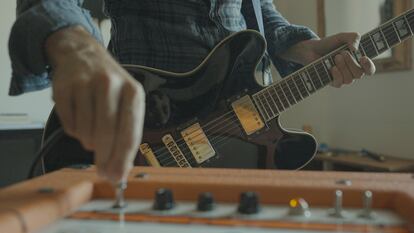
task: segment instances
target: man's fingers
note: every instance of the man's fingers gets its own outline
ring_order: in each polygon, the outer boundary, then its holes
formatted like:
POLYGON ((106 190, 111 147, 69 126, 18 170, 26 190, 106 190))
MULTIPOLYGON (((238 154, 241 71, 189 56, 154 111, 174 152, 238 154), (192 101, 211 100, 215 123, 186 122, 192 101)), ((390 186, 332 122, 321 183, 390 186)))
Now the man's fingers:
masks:
POLYGON ((332 86, 336 87, 337 88, 341 87, 343 82, 343 77, 341 73, 337 67, 335 65, 333 68, 332 66, 331 73, 333 77, 333 81, 332 86))
POLYGON ((108 159, 114 148, 114 138, 116 130, 116 121, 118 109, 119 95, 119 91, 120 81, 112 77, 104 76, 95 83, 97 86, 95 95, 96 103, 95 125, 94 130, 95 161, 99 174, 103 176, 107 176, 106 168, 108 159))
POLYGON ((75 87, 76 91, 74 106, 75 110, 75 133, 85 148, 89 150, 93 150, 93 120, 95 119, 94 114, 95 113, 94 108, 94 103, 93 92, 91 91, 93 88, 90 82, 88 82, 85 80, 81 80, 76 83, 75 87))
POLYGON ((145 102, 144 98, 143 89, 134 82, 127 82, 124 86, 122 90, 121 102, 119 108, 117 129, 114 148, 107 165, 107 171, 113 181, 116 182, 124 178, 132 167, 142 136, 142 131, 144 119, 145 102))
POLYGON ((376 71, 376 69, 375 65, 372 60, 366 57, 362 57, 360 60, 360 63, 363 69, 365 74, 369 75, 373 75, 376 71))
POLYGON ((343 83, 348 84, 352 83, 353 77, 353 76, 345 62, 344 56, 343 56, 339 54, 335 56, 335 62, 336 66, 339 70, 342 75, 343 81, 343 83))
POLYGON ((362 77, 364 73, 364 71, 361 67, 355 60, 351 55, 349 52, 346 51, 342 53, 343 56, 346 64, 349 70, 352 74, 353 78, 354 78, 358 79, 362 77))

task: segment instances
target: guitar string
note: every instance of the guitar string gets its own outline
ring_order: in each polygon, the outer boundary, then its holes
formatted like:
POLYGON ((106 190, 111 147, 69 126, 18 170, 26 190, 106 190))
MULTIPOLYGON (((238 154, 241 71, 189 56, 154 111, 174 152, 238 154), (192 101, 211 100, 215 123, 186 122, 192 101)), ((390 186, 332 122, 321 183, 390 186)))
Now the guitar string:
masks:
MULTIPOLYGON (((292 100, 289 100, 292 99, 297 103, 298 101, 294 96, 291 90, 289 90, 290 94, 292 95, 288 99, 288 95, 286 95, 287 91, 286 92, 287 88, 280 85, 282 83, 278 83, 280 88, 278 89, 284 91, 285 101, 285 102, 289 106, 285 108, 285 110, 295 104, 295 103, 291 104, 292 100)), ((269 108, 272 112, 273 114, 274 115, 270 116, 268 111, 265 106, 265 103, 262 103, 264 109, 263 109, 270 118, 272 118, 278 115, 279 111, 278 110, 275 116, 274 112, 268 101, 265 102, 268 102, 269 108)), ((258 96, 261 102, 263 100, 267 100, 264 94, 258 93, 258 96)), ((268 95, 272 98, 275 96, 269 92, 268 91, 268 95)), ((293 75, 289 77, 287 77, 292 79, 291 81, 296 82, 293 79, 293 75)), ((162 155, 159 157, 163 157, 168 156, 168 152, 167 154, 162 155)), ((172 164, 164 161, 161 163, 164 163, 168 165, 172 164)), ((321 70, 315 67, 317 66, 314 66, 316 71, 320 71, 321 70)), ((324 83, 320 77, 319 80, 323 85, 324 83)), ((215 138, 211 138, 212 145, 215 138)), ((186 149, 192 154, 190 150, 186 147, 183 147, 186 149)), ((285 83, 289 89, 289 85, 286 81, 285 83)), ((216 138, 221 137, 219 134, 216 138)), ((190 156, 191 159, 195 156, 190 156)), ((325 79, 326 78, 326 74, 324 74, 325 79)), ((166 158, 170 158, 172 157, 168 157, 166 158)), ((175 162, 175 160, 171 162, 175 162)), ((323 86, 319 87, 322 88, 323 86)), ((235 127, 231 128, 234 129, 234 128, 235 127)), ((226 139, 221 139, 224 140, 226 139)))
MULTIPOLYGON (((228 116, 229 114, 233 113, 233 111, 229 111, 221 116, 209 122, 205 125, 204 126, 200 124, 201 129, 202 129, 208 125, 212 125, 211 124, 216 122, 220 120, 224 117, 228 116)), ((207 128, 203 131, 206 132, 207 132, 213 129, 223 123, 221 120, 219 123, 212 126, 213 127, 207 128)), ((182 138, 178 140, 177 139, 176 144, 180 146, 184 145, 185 140, 182 138), (183 143, 180 142, 184 142, 184 143, 183 143)), ((200 131, 197 128, 188 135, 189 136, 195 137, 195 136, 191 134, 195 133, 200 131)), ((196 136, 202 135, 204 133, 198 133, 196 136)), ((245 103, 249 100, 244 100, 246 101, 242 101, 241 103, 245 103)), ((158 150, 153 153, 157 153, 160 151, 158 150)))
MULTIPOLYGON (((171 163, 176 163, 176 161, 174 157, 172 156, 167 156, 169 157, 164 157, 164 160, 162 160, 162 164, 171 165, 171 163)), ((194 164, 198 164, 194 156, 190 156, 190 161, 194 163, 194 164)), ((189 148, 185 147, 184 148, 183 153, 185 152, 190 154, 190 155, 192 154, 189 148)), ((214 144, 215 138, 210 141, 211 144, 214 144)), ((228 130, 227 128, 223 135, 228 132, 229 128, 228 130)), ((232 129, 233 129, 238 126, 236 125, 231 128, 232 129)))
MULTIPOLYGON (((160 163, 165 164, 172 162, 175 163, 177 162, 174 157, 175 156, 171 156, 169 151, 166 148, 167 152, 157 157, 159 158, 156 159, 159 159, 160 163)), ((192 153, 189 147, 183 147, 181 148, 180 148, 183 153, 184 154, 188 153, 191 155, 192 155, 192 153)), ((197 163, 197 162, 194 156, 189 156, 185 156, 188 162, 192 162, 197 163)), ((226 120, 228 120, 227 118, 226 120)))
MULTIPOLYGON (((217 127, 209 129, 208 132, 206 130, 206 134, 212 132, 218 132, 220 131, 228 125, 228 120, 233 120, 234 117, 235 119, 235 115, 231 115, 224 118, 221 118, 220 127, 217 127), (214 129, 216 130, 213 130, 214 129)), ((169 155, 170 153, 166 147, 165 147, 160 148, 165 150, 163 151, 167 153, 162 153, 158 155, 155 156, 158 158, 163 159, 164 156, 164 159, 166 154, 168 158, 172 156, 169 155)), ((177 147, 178 145, 180 149, 185 148, 187 149, 187 147, 183 147, 184 143, 180 144, 177 144, 177 147)), ((197 137, 203 134, 200 133, 195 136, 196 137, 197 137)), ((218 125, 217 125, 215 126, 220 126, 218 125)))
MULTIPOLYGON (((326 72, 326 71, 325 68, 314 66, 315 71, 317 71, 319 76, 318 77, 318 78, 322 85, 327 85, 327 84, 331 82, 326 83, 323 81, 325 77, 326 78, 330 79, 329 73, 326 72), (322 74, 320 72, 321 70, 324 71, 322 74)), ((219 141, 216 141, 213 139, 212 138, 211 143, 215 145, 216 148, 218 144, 219 143, 227 139, 226 137, 223 137, 223 139, 219 141)), ((301 101, 296 99, 292 91, 290 90, 289 90, 291 95, 290 97, 296 102, 301 101)), ((258 97, 262 100, 266 98, 264 95, 265 94, 261 94, 264 96, 260 96, 258 97)), ((287 88, 280 85, 279 84, 281 90, 286 90, 287 88)), ((285 82, 288 88, 291 87, 293 87, 287 82, 285 82)), ((269 92, 268 91, 268 95, 272 97, 274 95, 269 92)), ((219 138, 223 136, 219 135, 215 138, 219 138)), ((285 101, 287 102, 291 102, 293 101, 287 100, 285 101)), ((231 129, 229 130, 235 129, 235 127, 234 127, 231 129)), ((286 92, 285 95, 287 98, 286 92)), ((271 108, 270 103, 269 106, 271 108)), ((271 109, 269 110, 272 110, 273 113, 273 110, 271 109)), ((226 144, 225 142, 223 145, 226 144)), ((292 80, 293 82, 295 81, 293 80, 292 80)), ((320 87, 322 88, 324 86, 320 87)), ((167 165, 169 165, 168 162, 167 165)), ((272 105, 275 106, 277 105, 272 105)))
MULTIPOLYGON (((170 153, 166 148, 167 152, 167 153, 160 154, 157 158, 163 159, 159 161, 162 163, 164 163, 166 160, 171 159, 175 160, 176 159, 172 156, 170 156, 170 153)), ((233 118, 237 117, 234 115, 224 120, 223 119, 223 123, 225 123, 229 120, 231 120, 232 121, 228 123, 234 123, 238 121, 233 119, 233 118)), ((227 124, 226 124, 219 129, 215 132, 219 132, 227 127, 227 124)), ((181 149, 184 148, 186 150, 191 153, 190 154, 190 155, 192 154, 190 149, 187 147, 183 146, 179 148, 181 149)), ((194 156, 190 156, 190 159, 191 158, 195 157, 194 156)), ((215 139, 213 138, 208 141, 215 139)), ((185 156, 186 158, 188 157, 186 156, 185 156)))
MULTIPOLYGON (((220 142, 227 140, 229 138, 224 134, 232 133, 235 129, 240 130, 240 129, 237 124, 232 127, 227 129, 226 130, 222 135, 220 135, 213 138, 215 139, 211 140, 211 144, 214 145, 215 148, 217 148, 217 143, 220 142), (225 139, 223 140, 219 140, 221 137, 225 139), (216 140, 217 138, 217 142, 216 140)), ((167 161, 166 166, 168 166, 174 163, 176 161, 170 161, 170 163, 169 164, 167 161)), ((221 145, 224 145, 228 143, 227 141, 226 141, 226 142, 221 145)))
MULTIPOLYGON (((298 102, 297 97, 296 99, 291 89, 290 88, 289 92, 291 95, 289 99, 288 96, 287 96, 285 90, 288 89, 282 86, 281 88, 285 93, 284 93, 288 103, 293 102, 289 100, 292 99, 296 102, 298 102)), ((388 45, 388 42, 387 37, 388 37, 392 34, 397 34, 399 33, 395 30, 387 33, 388 32, 384 32, 381 28, 381 30, 384 35, 384 41, 382 41, 387 43, 387 48, 388 48, 392 47, 388 45)), ((323 74, 325 76, 321 77, 320 75, 318 80, 323 84, 325 84, 322 78, 330 77, 329 76, 329 74, 326 74, 326 70, 323 74)), ((313 66, 316 71, 319 72, 316 74, 322 75, 319 73, 322 69, 324 72, 324 69, 318 68, 315 66, 313 66)), ((263 93, 262 95, 259 95, 259 99, 262 100, 267 100, 263 93)), ((373 52, 374 48, 365 48, 363 49, 369 52, 373 52)), ((268 102, 268 106, 274 115, 275 115, 270 103, 267 101, 268 102)), ((294 88, 288 82, 285 82, 285 83, 289 89, 289 87, 294 88)), ((269 113, 266 108, 267 107, 263 106, 265 107, 264 111, 266 111, 266 114, 270 117, 269 113)), ((268 91, 268 95, 273 98, 274 96, 267 90, 268 91)), ((276 108, 277 110, 277 105, 273 104, 276 108)), ((289 78, 294 76, 293 75, 289 77, 289 78)), ((295 82, 295 80, 291 80, 294 82, 295 82)), ((233 112, 229 112, 227 114, 231 113, 233 112)), ((364 47, 366 46, 361 45, 364 47)), ((212 122, 208 123, 211 124, 212 122)), ((383 26, 384 28, 386 27, 384 26, 383 26)), ((322 85, 321 89, 323 87, 322 85)), ((262 105, 265 105, 263 104, 262 102, 262 105)), ((276 111, 279 112, 279 111, 280 110, 276 111)), ((184 147, 184 148, 188 149, 185 147, 184 147)), ((411 20, 410 18, 409 21, 411 20)), ((371 42, 374 43, 376 42, 371 42)), ((335 55, 330 55, 333 56, 335 55)), ((277 113, 276 116, 278 115, 277 113)))

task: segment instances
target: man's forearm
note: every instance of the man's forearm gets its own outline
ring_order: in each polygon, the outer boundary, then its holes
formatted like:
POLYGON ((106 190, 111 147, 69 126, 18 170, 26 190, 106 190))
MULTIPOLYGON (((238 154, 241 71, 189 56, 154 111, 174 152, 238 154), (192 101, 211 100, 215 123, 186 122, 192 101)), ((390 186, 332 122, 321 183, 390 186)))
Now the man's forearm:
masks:
POLYGON ((31 91, 40 90, 49 86, 50 84, 47 71, 48 61, 45 50, 45 43, 49 35, 59 30, 73 26, 80 25, 100 42, 101 36, 99 31, 95 26, 89 15, 80 6, 81 1, 69 0, 19 0, 17 3, 17 18, 11 30, 9 41, 9 51, 12 68, 12 77, 10 91, 10 95, 17 95, 31 91))

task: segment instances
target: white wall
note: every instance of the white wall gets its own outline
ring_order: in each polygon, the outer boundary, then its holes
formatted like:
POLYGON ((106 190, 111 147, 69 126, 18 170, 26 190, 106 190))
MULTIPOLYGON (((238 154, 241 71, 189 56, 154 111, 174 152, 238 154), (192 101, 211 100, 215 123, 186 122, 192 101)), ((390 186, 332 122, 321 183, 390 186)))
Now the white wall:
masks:
MULTIPOLYGON (((300 128, 304 125, 311 125, 318 140, 327 143, 331 146, 358 150, 363 148, 392 155, 414 159, 414 146, 413 139, 414 125, 412 121, 414 120, 414 91, 414 71, 405 71, 380 74, 356 82, 352 85, 337 89, 329 87, 283 114, 282 124, 290 128, 300 128)), ((316 20, 315 15, 316 8, 315 1, 289 0, 276 0, 279 8, 290 21, 299 24, 307 25, 316 31, 316 20), (314 11, 308 9, 315 9, 314 11)))
POLYGON ((32 120, 44 122, 46 120, 52 106, 50 89, 43 91, 22 95, 17 97, 12 97, 8 96, 8 92, 11 75, 11 69, 8 51, 8 38, 11 27, 15 19, 15 14, 16 0, 2 0, 0 11, 0 113, 28 113, 32 120))

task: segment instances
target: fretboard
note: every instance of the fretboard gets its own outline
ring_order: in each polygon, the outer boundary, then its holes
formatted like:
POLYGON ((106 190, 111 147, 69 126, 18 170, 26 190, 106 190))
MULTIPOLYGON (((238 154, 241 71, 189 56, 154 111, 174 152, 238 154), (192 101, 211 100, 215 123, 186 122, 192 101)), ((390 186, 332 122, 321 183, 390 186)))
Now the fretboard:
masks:
POLYGON ((399 44, 405 40, 413 36, 414 24, 414 9, 413 9, 391 20, 368 33, 362 36, 358 50, 351 52, 346 45, 342 46, 285 78, 281 81, 265 88, 252 96, 265 121, 267 122, 277 117, 282 112, 311 95, 320 89, 330 84, 333 80, 330 70, 335 64, 335 56, 345 50, 349 51, 358 62, 362 56, 366 56, 372 59, 391 48, 399 44))

